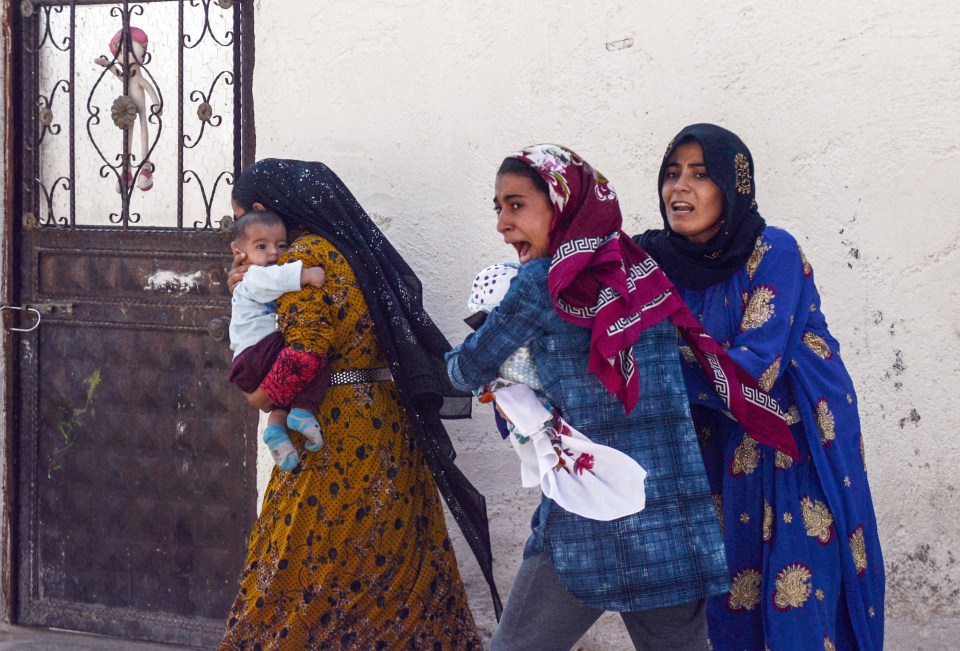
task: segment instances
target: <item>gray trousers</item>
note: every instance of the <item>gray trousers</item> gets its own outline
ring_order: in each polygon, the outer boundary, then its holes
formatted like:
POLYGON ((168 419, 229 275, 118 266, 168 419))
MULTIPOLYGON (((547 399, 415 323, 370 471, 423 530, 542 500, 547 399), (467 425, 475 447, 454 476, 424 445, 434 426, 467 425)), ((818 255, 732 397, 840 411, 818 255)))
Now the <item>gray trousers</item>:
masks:
MULTIPOLYGON (((567 592, 558 579, 547 554, 537 554, 524 560, 515 579, 499 624, 491 640, 490 651, 568 651, 604 612, 584 604, 567 592)), ((707 632, 705 599, 678 605, 635 612, 620 613, 635 648, 642 651, 704 651, 707 647, 707 632)))

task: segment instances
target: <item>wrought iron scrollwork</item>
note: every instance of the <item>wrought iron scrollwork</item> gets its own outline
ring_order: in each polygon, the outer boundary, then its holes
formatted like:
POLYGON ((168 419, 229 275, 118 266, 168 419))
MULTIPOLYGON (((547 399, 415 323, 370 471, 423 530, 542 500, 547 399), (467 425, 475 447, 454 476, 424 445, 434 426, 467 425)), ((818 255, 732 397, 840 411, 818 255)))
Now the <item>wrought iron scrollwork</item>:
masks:
POLYGON ((214 114, 211 99, 218 82, 222 79, 225 85, 233 85, 234 78, 232 71, 221 71, 211 84, 209 92, 205 94, 199 90, 192 91, 189 98, 193 102, 200 102, 197 111, 197 116, 201 123, 200 131, 195 139, 189 135, 183 135, 183 147, 189 149, 196 147, 202 138, 207 124, 213 127, 218 127, 222 122, 222 116, 214 114))
POLYGON ((61 132, 61 125, 54 122, 54 112, 53 110, 58 90, 62 90, 66 95, 71 93, 71 86, 68 80, 60 79, 54 85, 49 96, 40 95, 37 102, 39 107, 37 117, 38 122, 41 129, 37 139, 37 144, 41 145, 46 134, 57 135, 61 132))
MULTIPOLYGON (((196 48, 208 33, 212 40, 222 47, 229 47, 233 45, 234 41, 234 32, 231 30, 226 31, 222 41, 215 36, 209 17, 211 0, 190 0, 189 5, 193 7, 203 6, 204 10, 204 20, 201 32, 195 39, 188 34, 184 34, 183 41, 184 48, 189 49, 196 48)), ((220 7, 224 9, 229 9, 235 4, 231 1, 217 0, 220 7), (229 7, 224 5, 229 3, 229 7)))
POLYGON ((206 220, 203 222, 195 221, 192 227, 206 230, 212 228, 212 204, 213 200, 216 195, 218 185, 223 181, 228 185, 232 185, 234 181, 233 173, 228 171, 221 172, 214 182, 211 192, 208 196, 199 174, 193 170, 185 170, 183 174, 183 184, 189 183, 191 179, 195 180, 199 187, 206 212, 206 220))
MULTIPOLYGON (((240 82, 248 79, 240 58, 248 46, 241 41, 243 17, 253 14, 248 0, 22 0, 18 3, 23 26, 22 52, 23 160, 23 213, 35 215, 36 228, 75 226, 77 205, 92 201, 85 188, 93 181, 97 195, 109 191, 117 203, 90 217, 92 224, 113 224, 124 228, 145 223, 142 213, 155 218, 135 192, 152 189, 154 171, 177 170, 163 176, 176 185, 176 227, 215 231, 220 225, 213 204, 224 201, 224 186, 231 185, 243 162, 251 161, 250 150, 240 146, 241 122, 251 114, 242 110, 240 82), (78 44, 89 42, 90 30, 112 25, 117 34, 110 42, 110 52, 95 57, 100 71, 77 66, 78 44), (176 60, 166 55, 155 62, 153 57, 164 50, 147 51, 146 35, 136 25, 151 25, 150 30, 176 29, 176 60), (173 94, 173 142, 165 117, 174 71, 177 76, 173 94), (189 58, 206 60, 204 68, 191 69, 184 56, 195 51, 189 58), (184 219, 185 205, 191 213, 201 210, 204 215, 184 219), (225 65, 209 67, 210 56, 225 65), (226 126, 232 133, 209 135, 226 126), (225 155, 222 168, 212 161, 225 155)), ((144 198, 163 197, 157 204, 159 212, 174 201, 170 184, 144 198)), ((169 43, 173 34, 160 34, 157 44, 169 43)))
POLYGON ((46 218, 39 223, 44 226, 65 226, 69 225, 69 216, 63 216, 57 217, 54 213, 54 197, 57 191, 58 187, 62 187, 63 191, 70 192, 70 179, 64 176, 60 176, 51 185, 49 189, 42 183, 40 179, 36 179, 36 184, 43 196, 44 202, 46 206, 46 218))
POLYGON ((34 47, 25 44, 24 49, 32 53, 37 53, 48 43, 54 48, 62 52, 70 51, 73 42, 70 36, 63 37, 59 44, 53 33, 51 22, 52 14, 61 14, 65 11, 63 6, 38 5, 32 0, 23 0, 20 6, 21 15, 26 19, 31 19, 36 15, 39 8, 43 23, 38 36, 39 40, 34 47))

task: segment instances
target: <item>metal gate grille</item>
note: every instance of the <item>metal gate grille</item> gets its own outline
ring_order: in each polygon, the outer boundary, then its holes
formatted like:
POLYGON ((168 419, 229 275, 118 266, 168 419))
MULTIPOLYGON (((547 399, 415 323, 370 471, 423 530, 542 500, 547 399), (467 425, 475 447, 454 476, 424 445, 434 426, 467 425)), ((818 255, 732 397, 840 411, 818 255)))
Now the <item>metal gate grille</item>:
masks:
POLYGON ((252 162, 253 146, 248 76, 251 57, 249 3, 232 0, 145 0, 138 2, 24 0, 20 3, 23 123, 22 202, 24 227, 153 227, 204 230, 218 227, 229 203, 229 187, 239 169, 252 162))

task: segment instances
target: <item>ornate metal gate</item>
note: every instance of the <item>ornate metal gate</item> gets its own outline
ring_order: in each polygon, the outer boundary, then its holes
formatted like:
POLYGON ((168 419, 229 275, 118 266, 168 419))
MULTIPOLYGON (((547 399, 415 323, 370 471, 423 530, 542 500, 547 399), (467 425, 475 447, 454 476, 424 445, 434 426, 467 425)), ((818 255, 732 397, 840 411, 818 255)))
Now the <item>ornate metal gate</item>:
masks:
POLYGON ((221 632, 244 558, 245 539, 255 516, 256 415, 224 378, 231 356, 227 345, 210 335, 230 308, 225 279, 230 185, 253 154, 249 85, 252 0, 142 0, 136 3, 99 0, 22 0, 15 46, 19 52, 20 169, 14 205, 21 215, 19 296, 23 309, 20 343, 17 519, 18 623, 209 647, 221 632))

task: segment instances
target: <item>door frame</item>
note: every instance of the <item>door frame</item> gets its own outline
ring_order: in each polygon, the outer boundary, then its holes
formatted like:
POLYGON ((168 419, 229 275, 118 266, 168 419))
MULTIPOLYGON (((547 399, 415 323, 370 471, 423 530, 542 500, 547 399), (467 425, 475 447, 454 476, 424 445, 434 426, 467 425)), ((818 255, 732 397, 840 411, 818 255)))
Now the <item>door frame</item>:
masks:
MULTIPOLYGON (((15 70, 21 45, 19 11, 20 0, 3 0, 0 11, 0 77, 3 81, 3 100, 0 104, 0 140, 4 149, 0 162, 0 179, 4 200, 0 210, 0 305, 19 305, 19 245, 22 223, 16 216, 21 214, 20 177, 21 144, 17 126, 21 124, 22 98, 19 75, 10 73, 15 70)), ((17 568, 19 529, 17 519, 19 504, 17 466, 19 422, 17 406, 21 403, 18 383, 19 373, 18 336, 8 328, 17 322, 13 313, 7 310, 0 313, 0 442, 0 589, 0 623, 9 624, 14 622, 18 604, 19 580, 17 568)), ((254 44, 254 0, 235 0, 245 30, 235 46, 241 58, 239 76, 235 84, 239 114, 244 127, 241 131, 241 141, 235 143, 244 168, 255 161, 256 135, 253 98, 254 44)))
MULTIPOLYGON (((8 329, 15 321, 11 311, 4 311, 0 320, 0 361, 3 371, 0 381, 0 497, 3 507, 0 513, 0 621, 12 623, 16 606, 17 582, 16 544, 17 478, 15 470, 17 418, 15 407, 19 402, 16 384, 19 368, 15 334, 8 329)), ((3 158, 0 164, 0 184, 3 188, 4 203, 0 213, 0 303, 10 305, 18 305, 18 230, 15 223, 19 198, 14 180, 20 150, 13 126, 19 123, 19 75, 11 75, 19 37, 14 0, 3 3, 0 42, 3 52, 0 70, 4 83, 4 99, 0 112, 0 139, 3 143, 3 158)))

